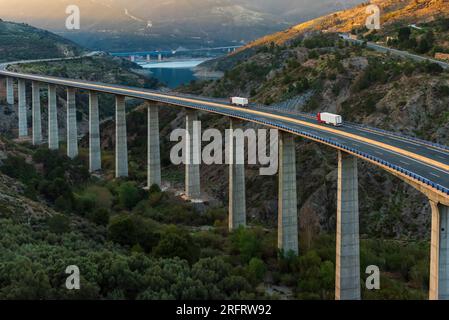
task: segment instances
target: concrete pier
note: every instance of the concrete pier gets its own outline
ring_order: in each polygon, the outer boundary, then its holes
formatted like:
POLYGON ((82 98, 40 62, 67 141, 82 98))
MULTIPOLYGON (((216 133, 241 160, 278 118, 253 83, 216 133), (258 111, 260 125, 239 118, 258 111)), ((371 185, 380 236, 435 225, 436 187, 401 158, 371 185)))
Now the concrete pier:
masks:
POLYGON ((159 129, 158 106, 153 104, 148 104, 148 146, 147 153, 148 151, 147 162, 147 183, 148 187, 155 185, 161 186, 161 169, 160 150, 159 129))
POLYGON ((296 166, 296 156, 294 136, 288 133, 282 132, 281 131, 279 145, 279 178, 278 217, 278 248, 283 251, 284 254, 291 252, 298 254, 298 229, 297 206, 296 166))
POLYGON ((360 260, 359 237, 359 215, 358 192, 358 179, 357 158, 338 150, 338 180, 336 241, 336 255, 335 300, 358 300, 361 298, 360 280, 360 260))
POLYGON ((18 83, 18 107, 19 129, 19 138, 22 137, 27 137, 28 135, 27 115, 26 96, 26 85, 25 80, 19 78, 18 83))
POLYGON ((128 161, 127 138, 126 115, 125 100, 125 96, 116 95, 116 160, 116 177, 128 177, 128 161))
POLYGON ((432 218, 431 231, 431 242, 430 265, 430 273, 429 296, 429 300, 449 300, 449 207, 431 201, 432 218))
POLYGON ((100 137, 99 116, 98 101, 98 97, 97 93, 90 91, 89 94, 89 171, 93 172, 97 171, 101 169, 101 150, 100 137))
POLYGON ((14 85, 13 78, 7 77, 6 80, 6 90, 7 102, 9 105, 13 105, 14 103, 14 85))
POLYGON ((58 125, 57 106, 56 89, 55 85, 48 85, 48 141, 49 149, 54 150, 59 149, 59 140, 58 125))
POLYGON ((67 156, 72 159, 78 155, 78 141, 77 122, 76 109, 76 105, 75 88, 67 88, 67 156))
POLYGON ((201 195, 200 188, 200 170, 199 161, 201 156, 200 151, 200 132, 195 132, 198 130, 194 130, 194 122, 198 120, 198 112, 195 110, 186 109, 186 154, 185 183, 185 191, 187 198, 192 199, 199 199, 201 195))
MULTIPOLYGON (((229 157, 230 161, 229 168, 229 202, 228 223, 230 231, 237 229, 241 226, 246 227, 246 214, 245 177, 244 154, 244 144, 239 149, 236 144, 236 140, 232 131, 231 130, 229 139, 230 145, 229 151, 230 153, 229 157)), ((240 121, 230 118, 230 129, 233 130, 241 127, 240 121)))
POLYGON ((42 135, 41 114, 40 91, 40 83, 34 80, 32 83, 32 141, 33 145, 40 145, 42 142, 42 135))

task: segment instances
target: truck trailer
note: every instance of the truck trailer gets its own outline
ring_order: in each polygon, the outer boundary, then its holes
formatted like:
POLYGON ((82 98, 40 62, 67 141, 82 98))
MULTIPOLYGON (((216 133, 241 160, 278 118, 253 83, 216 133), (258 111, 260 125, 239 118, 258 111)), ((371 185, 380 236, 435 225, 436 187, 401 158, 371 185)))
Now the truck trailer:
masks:
POLYGON ((237 97, 231 97, 230 99, 230 103, 233 105, 239 106, 246 107, 249 105, 249 102, 247 98, 237 97))
POLYGON ((329 113, 323 112, 324 113, 319 113, 317 114, 317 118, 318 122, 327 124, 331 124, 335 126, 341 126, 343 122, 341 116, 336 114, 329 113))

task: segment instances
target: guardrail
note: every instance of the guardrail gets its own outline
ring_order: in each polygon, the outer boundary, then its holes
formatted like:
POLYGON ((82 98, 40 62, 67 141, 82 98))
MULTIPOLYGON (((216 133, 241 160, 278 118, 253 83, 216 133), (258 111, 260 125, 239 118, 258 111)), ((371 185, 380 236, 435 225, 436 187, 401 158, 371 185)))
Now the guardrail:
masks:
MULTIPOLYGON (((449 146, 424 140, 419 138, 410 136, 396 132, 386 130, 362 124, 355 123, 347 121, 344 121, 344 125, 351 127, 360 128, 374 131, 380 133, 386 134, 400 138, 405 139, 423 144, 432 147, 441 149, 449 152, 449 146)), ((264 106, 266 105, 253 104, 253 106, 259 109, 268 110, 273 109, 296 115, 302 116, 311 119, 316 119, 316 115, 314 114, 293 110, 284 109, 278 106, 264 106)))
MULTIPOLYGON (((321 141, 329 145, 332 145, 338 148, 359 156, 360 157, 390 168, 415 180, 425 184, 439 191, 449 195, 449 188, 444 187, 406 169, 365 152, 360 151, 351 147, 345 145, 309 132, 292 128, 282 124, 278 124, 267 120, 252 118, 233 111, 224 111, 221 113, 250 121, 256 121, 265 125, 273 127, 289 132, 293 132, 300 135, 308 137, 315 140, 321 141)), ((212 108, 198 105, 188 102, 190 106, 200 110, 215 112, 217 111, 212 108)))

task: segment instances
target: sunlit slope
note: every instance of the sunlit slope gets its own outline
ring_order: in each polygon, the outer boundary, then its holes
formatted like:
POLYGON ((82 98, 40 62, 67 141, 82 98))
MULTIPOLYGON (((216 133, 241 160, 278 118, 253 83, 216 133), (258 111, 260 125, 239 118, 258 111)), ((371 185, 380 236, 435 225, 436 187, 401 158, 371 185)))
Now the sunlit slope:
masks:
MULTIPOLYGON (((282 44, 297 37, 313 31, 347 32, 364 26, 368 15, 366 11, 368 3, 366 3, 347 10, 341 11, 299 24, 287 30, 263 37, 249 44, 248 47, 260 45, 273 42, 277 44, 282 44)), ((449 2, 446 0, 372 0, 370 3, 378 5, 381 11, 381 23, 384 28, 396 23, 419 23, 431 21, 438 17, 445 16, 449 16, 449 2)))

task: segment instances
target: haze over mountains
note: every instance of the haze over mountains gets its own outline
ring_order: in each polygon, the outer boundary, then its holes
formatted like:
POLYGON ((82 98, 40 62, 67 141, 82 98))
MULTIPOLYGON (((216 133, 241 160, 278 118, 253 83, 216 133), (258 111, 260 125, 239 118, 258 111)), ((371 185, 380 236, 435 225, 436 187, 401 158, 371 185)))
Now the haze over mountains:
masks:
POLYGON ((113 50, 128 50, 173 48, 177 46, 188 46, 192 47, 244 43, 270 33, 282 30, 297 23, 334 11, 350 7, 363 1, 360 0, 322 0, 318 1, 306 0, 281 0, 277 1, 267 0, 58 0, 0 0, 0 18, 20 22, 25 22, 35 26, 53 31, 92 49, 113 50), (70 31, 65 28, 66 7, 73 4, 79 5, 81 13, 81 30, 70 31))

